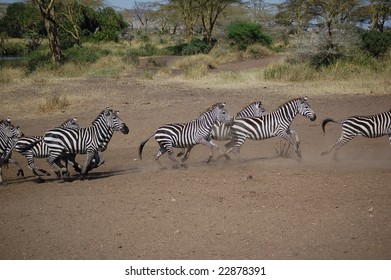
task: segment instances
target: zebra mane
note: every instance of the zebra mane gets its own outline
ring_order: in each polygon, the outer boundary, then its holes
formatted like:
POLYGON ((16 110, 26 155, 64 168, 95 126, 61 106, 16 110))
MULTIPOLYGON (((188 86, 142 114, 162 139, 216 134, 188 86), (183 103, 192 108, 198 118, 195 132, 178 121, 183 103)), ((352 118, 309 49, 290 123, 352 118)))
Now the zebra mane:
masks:
POLYGON ((288 101, 284 103, 277 108, 277 110, 283 107, 287 104, 289 103, 293 103, 299 100, 303 103, 304 102, 306 102, 307 98, 308 97, 298 97, 300 98, 295 98, 288 101))
POLYGON ((212 105, 212 106, 207 109, 202 113, 199 115, 201 116, 209 112, 214 110, 216 107, 223 108, 224 108, 224 107, 226 103, 224 101, 223 103, 219 102, 212 105))

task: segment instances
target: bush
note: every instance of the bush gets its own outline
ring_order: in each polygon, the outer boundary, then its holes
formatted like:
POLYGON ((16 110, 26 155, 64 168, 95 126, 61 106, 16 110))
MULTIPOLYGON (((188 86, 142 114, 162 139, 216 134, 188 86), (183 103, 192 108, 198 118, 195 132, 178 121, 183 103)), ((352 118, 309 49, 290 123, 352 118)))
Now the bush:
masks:
POLYGON ((40 51, 36 51, 32 53, 31 53, 28 59, 27 66, 28 70, 31 72, 35 71, 37 68, 49 65, 51 64, 51 57, 50 53, 45 53, 40 51))
POLYGON ((82 63, 93 63, 97 61, 100 57, 106 56, 110 54, 110 51, 98 48, 94 48, 94 49, 87 47, 83 47, 75 46, 63 52, 67 61, 77 62, 82 63))
POLYGON ((211 47, 207 42, 198 38, 194 38, 190 43, 185 45, 182 50, 181 54, 184 55, 191 55, 203 53, 206 54, 210 51, 211 47))
POLYGON ((232 23, 228 26, 227 35, 228 39, 231 40, 232 44, 237 46, 241 50, 246 50, 247 46, 255 43, 259 43, 263 45, 270 46, 272 43, 272 38, 268 35, 262 32, 262 26, 258 24, 250 22, 236 22, 232 23))
POLYGON ((366 51, 367 51, 372 55, 377 58, 382 56, 386 54, 391 47, 391 32, 365 31, 367 32, 364 32, 361 38, 362 38, 362 48, 366 51))
POLYGON ((9 42, 5 42, 1 44, 0 45, 0 55, 7 56, 24 56, 27 52, 27 48, 25 44, 19 43, 9 42))

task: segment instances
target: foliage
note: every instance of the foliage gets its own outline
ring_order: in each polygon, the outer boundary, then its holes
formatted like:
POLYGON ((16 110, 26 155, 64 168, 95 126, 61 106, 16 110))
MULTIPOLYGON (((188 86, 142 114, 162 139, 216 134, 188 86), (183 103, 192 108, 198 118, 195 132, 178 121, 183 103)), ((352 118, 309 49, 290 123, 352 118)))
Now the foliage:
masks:
POLYGON ((262 26, 259 24, 250 22, 246 22, 242 21, 243 22, 235 22, 230 24, 227 29, 227 36, 231 43, 236 46, 241 50, 245 50, 248 46, 252 44, 259 43, 268 46, 272 44, 272 39, 269 35, 265 34, 262 30, 262 26))
POLYGON ((27 55, 28 50, 26 45, 20 42, 7 42, 7 41, 0 44, 0 55, 7 56, 24 56, 26 53, 27 55))
POLYGON ((362 34, 361 39, 362 37, 362 48, 366 51, 367 51, 372 55, 377 58, 382 56, 386 54, 391 47, 391 32, 366 31, 362 34))
POLYGON ((66 50, 64 54, 67 61, 71 61, 81 63, 93 63, 97 61, 101 57, 109 55, 111 53, 107 50, 99 48, 85 47, 84 47, 75 46, 71 48, 66 50))
POLYGON ((205 54, 209 52, 211 48, 211 45, 210 45, 205 41, 198 38, 193 38, 192 41, 184 46, 183 47, 181 53, 183 55, 192 55, 201 53, 205 53, 205 54))
POLYGON ((37 68, 46 66, 51 64, 51 57, 50 53, 39 50, 38 50, 31 53, 28 58, 27 67, 30 73, 36 70, 37 68))
POLYGON ((4 32, 10 37, 15 38, 23 38, 26 33, 34 31, 36 33, 44 29, 40 14, 39 9, 31 3, 16 2, 8 5, 4 15, 0 20, 0 29, 4 32))

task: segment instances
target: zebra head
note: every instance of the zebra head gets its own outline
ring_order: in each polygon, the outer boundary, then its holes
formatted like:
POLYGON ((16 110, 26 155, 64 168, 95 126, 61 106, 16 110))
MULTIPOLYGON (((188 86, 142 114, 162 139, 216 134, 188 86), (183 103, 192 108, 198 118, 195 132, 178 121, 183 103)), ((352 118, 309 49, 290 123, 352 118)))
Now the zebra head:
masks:
POLYGON ((225 104, 227 103, 223 102, 225 103, 218 103, 214 105, 212 110, 215 111, 216 120, 219 122, 226 123, 229 125, 233 125, 234 121, 234 118, 230 116, 226 109, 225 108, 225 104))
POLYGON ((312 110, 310 106, 307 102, 307 97, 302 97, 298 99, 298 113, 305 117, 309 118, 311 121, 315 121, 316 119, 316 115, 314 111, 312 110))
POLYGON ((62 123, 60 127, 73 129, 76 130, 80 129, 80 127, 78 123, 77 122, 77 117, 75 117, 77 116, 73 117, 67 120, 63 123, 62 123))
POLYGON ((116 131, 119 131, 123 133, 123 134, 127 134, 129 133, 129 129, 126 125, 120 118, 118 115, 119 113, 119 111, 114 111, 106 107, 103 114, 107 125, 108 125, 108 127, 116 131))
POLYGON ((16 126, 12 125, 7 119, 7 122, 3 123, 2 121, 0 128, 2 130, 3 130, 5 136, 11 139, 19 139, 20 137, 24 137, 24 135, 21 130, 19 126, 16 126))

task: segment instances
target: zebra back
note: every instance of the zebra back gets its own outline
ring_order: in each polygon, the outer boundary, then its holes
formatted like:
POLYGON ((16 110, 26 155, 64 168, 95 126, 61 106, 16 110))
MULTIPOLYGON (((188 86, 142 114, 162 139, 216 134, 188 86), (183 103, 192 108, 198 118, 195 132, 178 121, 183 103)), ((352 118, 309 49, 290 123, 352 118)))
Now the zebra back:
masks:
POLYGON ((156 140, 160 146, 167 147, 180 147, 182 148, 191 147, 199 143, 200 140, 208 137, 216 121, 225 122, 232 122, 233 118, 228 113, 225 108, 225 103, 216 103, 202 113, 198 118, 186 123, 167 124, 158 128, 154 135, 156 140))
POLYGON ((60 127, 47 131, 44 137, 44 141, 58 158, 63 150, 65 150, 69 153, 85 153, 89 150, 103 151, 107 146, 112 136, 114 131, 120 131, 125 134, 129 134, 129 130, 125 123, 118 117, 119 111, 114 111, 106 107, 95 119, 90 127, 80 128, 76 130, 68 127, 60 127))
MULTIPOLYGON (((211 132, 210 138, 211 138, 217 141, 225 141, 230 140, 232 139, 231 126, 221 122, 216 122, 211 132)), ((251 103, 245 107, 240 111, 237 113, 236 118, 255 116, 260 116, 266 113, 265 109, 260 105, 262 105, 261 101, 256 101, 251 103)))

